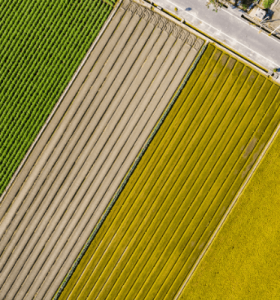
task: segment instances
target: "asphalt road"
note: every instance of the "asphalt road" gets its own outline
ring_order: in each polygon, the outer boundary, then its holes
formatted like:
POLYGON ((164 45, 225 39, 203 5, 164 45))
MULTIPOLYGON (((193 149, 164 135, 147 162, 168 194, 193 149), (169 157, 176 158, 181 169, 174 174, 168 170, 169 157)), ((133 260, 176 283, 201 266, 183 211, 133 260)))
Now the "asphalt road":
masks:
POLYGON ((206 7, 206 0, 157 0, 155 3, 174 13, 174 8, 178 7, 177 15, 186 20, 186 22, 192 25, 236 51, 260 65, 266 69, 280 68, 280 41, 276 40, 261 31, 257 27, 250 25, 244 20, 239 17, 242 13, 237 9, 225 9, 219 9, 218 13, 206 7))

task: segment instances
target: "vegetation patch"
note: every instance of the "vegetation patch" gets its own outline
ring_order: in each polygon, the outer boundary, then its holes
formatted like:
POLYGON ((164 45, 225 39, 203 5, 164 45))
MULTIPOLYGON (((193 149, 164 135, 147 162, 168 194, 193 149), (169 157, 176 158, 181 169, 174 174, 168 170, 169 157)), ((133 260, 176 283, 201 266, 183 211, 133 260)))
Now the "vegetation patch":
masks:
POLYGON ((48 0, 44 1, 32 0, 23 1, 13 0, 5 0, 0 2, 0 35, 1 39, 0 72, 0 194, 2 193, 53 108, 102 26, 112 8, 112 1, 90 0, 81 1, 79 0, 59 1, 48 0))
POLYGON ((273 143, 253 176, 212 244, 188 283, 182 293, 180 299, 227 299, 231 300, 248 299, 278 299, 280 292, 279 277, 280 279, 280 249, 279 242, 280 238, 279 223, 280 207, 279 202, 280 180, 279 182, 280 166, 280 136, 279 134, 273 143))
POLYGON ((62 299, 92 298, 97 299, 174 299, 186 277, 205 246, 276 127, 280 118, 280 98, 279 87, 257 72, 210 44, 204 53, 177 100, 149 146, 118 199, 76 269, 61 295, 62 299))

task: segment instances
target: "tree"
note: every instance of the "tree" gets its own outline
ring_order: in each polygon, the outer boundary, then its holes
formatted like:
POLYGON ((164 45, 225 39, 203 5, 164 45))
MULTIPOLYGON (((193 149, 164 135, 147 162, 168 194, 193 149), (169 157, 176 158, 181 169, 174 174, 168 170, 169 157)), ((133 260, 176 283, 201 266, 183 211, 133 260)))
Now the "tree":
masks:
POLYGON ((222 4, 217 0, 207 0, 206 6, 208 7, 206 8, 210 8, 211 4, 212 5, 214 9, 212 10, 215 11, 217 12, 219 7, 222 7, 222 4))
MULTIPOLYGON (((217 12, 219 7, 222 7, 222 4, 217 0, 207 0, 207 1, 206 5, 209 9, 211 5, 215 8, 213 10, 217 12)), ((235 3, 234 4, 236 7, 238 4, 238 0, 234 0, 235 3)))

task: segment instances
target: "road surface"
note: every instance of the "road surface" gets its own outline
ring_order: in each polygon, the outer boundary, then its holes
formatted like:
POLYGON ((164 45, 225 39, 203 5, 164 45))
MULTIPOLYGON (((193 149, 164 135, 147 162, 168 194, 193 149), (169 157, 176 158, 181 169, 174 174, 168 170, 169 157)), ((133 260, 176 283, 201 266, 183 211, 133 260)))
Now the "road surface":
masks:
POLYGON ((182 18, 184 18, 187 23, 193 26, 227 46, 266 69, 280 68, 280 41, 277 40, 260 31, 257 27, 250 25, 244 20, 240 18, 242 12, 238 9, 227 8, 220 9, 217 13, 210 8, 209 10, 206 6, 206 0, 158 0, 154 2, 167 10, 168 10, 174 13, 176 6, 178 8, 177 15, 182 18))

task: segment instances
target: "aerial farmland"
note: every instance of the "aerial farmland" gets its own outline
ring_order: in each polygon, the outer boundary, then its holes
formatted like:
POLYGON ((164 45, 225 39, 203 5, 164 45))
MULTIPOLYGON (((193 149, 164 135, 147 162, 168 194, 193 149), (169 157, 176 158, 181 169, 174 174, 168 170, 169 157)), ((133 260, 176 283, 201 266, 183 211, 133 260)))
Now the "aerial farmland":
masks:
POLYGON ((29 170, 23 168, 19 176, 1 203, 1 268, 4 275, 1 279, 1 292, 8 297, 21 297, 27 293, 41 298, 45 293, 54 294, 59 284, 63 279, 122 180, 163 111, 183 79, 185 74, 205 41, 170 21, 133 2, 125 1, 119 8, 98 42, 36 145, 25 166, 32 166, 29 170))
POLYGON ((264 77, 221 50, 209 45, 190 78, 130 179, 124 190, 82 260, 64 291, 63 298, 76 299, 94 298, 101 299, 171 299, 175 297, 192 267, 241 185, 280 120, 280 100, 279 87, 264 77))
MULTIPOLYGON (((144 1, 76 1, 55 7, 49 0, 47 26, 54 34, 51 41, 44 40, 44 55, 33 61, 34 66, 44 59, 48 62, 54 60, 55 68, 46 63, 43 69, 35 68, 31 77, 28 57, 21 69, 20 85, 3 80, 1 128, 1 156, 0 249, 0 299, 178 299, 181 294, 200 259, 236 197, 253 171, 278 127, 280 119, 280 87, 260 69, 161 9, 144 1), (19 92, 14 100, 8 100, 9 92, 15 85, 19 92), (55 27, 52 19, 55 15, 64 21, 55 27), (70 32, 77 32, 68 37, 63 28, 67 23, 70 32)), ((28 5, 23 6, 15 0, 15 9, 25 9, 30 23, 35 20, 28 5)), ((30 56, 43 46, 32 39, 30 56)), ((34 10, 43 8, 34 0, 34 10)), ((11 6, 2 4, 7 15, 11 6)))

